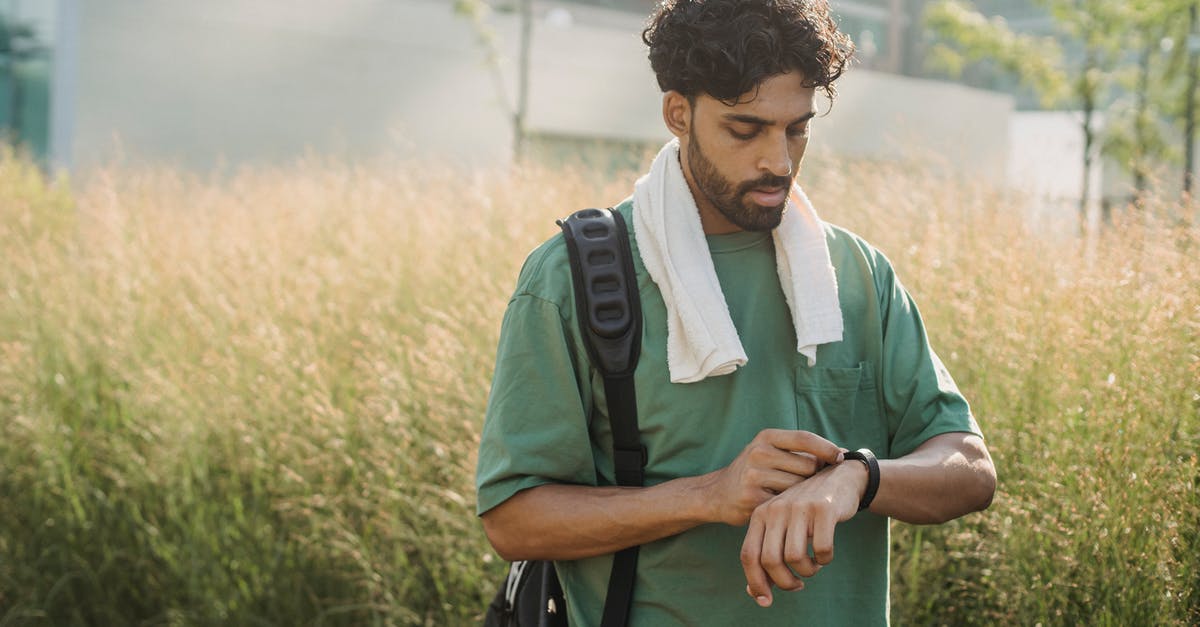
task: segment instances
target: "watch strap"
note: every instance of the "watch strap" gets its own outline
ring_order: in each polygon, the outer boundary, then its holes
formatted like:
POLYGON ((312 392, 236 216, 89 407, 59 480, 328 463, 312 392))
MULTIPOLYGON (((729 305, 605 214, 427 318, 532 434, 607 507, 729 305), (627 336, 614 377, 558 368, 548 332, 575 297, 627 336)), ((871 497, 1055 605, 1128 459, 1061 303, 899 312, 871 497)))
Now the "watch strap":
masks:
POLYGON ((880 473, 878 461, 872 451, 866 448, 862 448, 857 450, 844 453, 844 459, 852 459, 860 461, 866 466, 868 473, 868 482, 859 505, 858 512, 868 508, 875 497, 879 486, 880 478, 880 473))

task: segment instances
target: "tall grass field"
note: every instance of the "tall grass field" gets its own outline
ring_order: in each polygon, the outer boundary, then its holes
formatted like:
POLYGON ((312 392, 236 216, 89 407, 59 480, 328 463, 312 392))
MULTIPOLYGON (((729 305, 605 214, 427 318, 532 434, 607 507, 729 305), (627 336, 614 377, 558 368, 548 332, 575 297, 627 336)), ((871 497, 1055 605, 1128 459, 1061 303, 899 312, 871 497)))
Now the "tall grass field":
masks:
MULTIPOLYGON (((505 567, 491 551, 474 514, 473 468, 502 313, 526 252, 557 231, 552 220, 580 207, 614 204, 630 193, 635 172, 599 175, 569 167, 473 172, 416 162, 357 164, 317 159, 203 179, 171 169, 113 169, 70 184, 51 182, 30 164, 8 154, 0 163, 0 625, 469 625, 477 622, 505 567)), ((801 177, 822 216, 863 235, 887 254, 921 307, 934 343, 974 408, 997 464, 1000 486, 992 508, 940 527, 893 526, 892 617, 896 624, 1186 625, 1200 620, 1200 228, 1179 223, 1185 208, 1155 199, 1083 238, 1047 219, 1035 200, 903 167, 812 161, 801 177)))

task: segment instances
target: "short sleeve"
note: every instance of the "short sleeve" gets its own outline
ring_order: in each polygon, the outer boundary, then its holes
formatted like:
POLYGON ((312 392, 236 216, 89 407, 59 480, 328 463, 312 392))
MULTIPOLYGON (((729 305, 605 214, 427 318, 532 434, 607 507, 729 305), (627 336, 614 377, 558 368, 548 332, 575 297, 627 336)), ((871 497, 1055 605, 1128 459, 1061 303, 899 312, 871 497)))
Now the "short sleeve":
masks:
POLYGON ((889 422, 891 457, 896 458, 909 454, 927 440, 939 434, 954 432, 968 432, 983 436, 969 407, 950 374, 929 343, 917 305, 895 275, 889 263, 885 261, 876 267, 883 327, 883 351, 881 369, 883 377, 882 395, 889 422))
POLYGON ((590 398, 581 388, 580 381, 586 381, 589 373, 577 374, 577 354, 565 320, 556 304, 530 294, 518 294, 509 303, 503 320, 495 370, 481 437, 476 475, 477 513, 481 515, 522 490, 549 483, 596 485, 596 475, 588 428, 590 398))

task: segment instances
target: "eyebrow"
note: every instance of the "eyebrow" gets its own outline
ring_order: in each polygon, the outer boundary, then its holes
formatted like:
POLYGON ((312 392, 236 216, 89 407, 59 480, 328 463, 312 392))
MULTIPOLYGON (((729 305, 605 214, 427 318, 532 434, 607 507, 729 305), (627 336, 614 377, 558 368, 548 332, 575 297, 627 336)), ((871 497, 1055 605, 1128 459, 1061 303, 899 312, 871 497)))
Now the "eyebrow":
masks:
MULTIPOLYGON (((773 126, 774 122, 757 116, 746 114, 727 113, 722 116, 727 121, 751 124, 762 126, 773 126)), ((787 126, 791 126, 805 122, 815 117, 817 111, 810 111, 787 124, 787 126)))

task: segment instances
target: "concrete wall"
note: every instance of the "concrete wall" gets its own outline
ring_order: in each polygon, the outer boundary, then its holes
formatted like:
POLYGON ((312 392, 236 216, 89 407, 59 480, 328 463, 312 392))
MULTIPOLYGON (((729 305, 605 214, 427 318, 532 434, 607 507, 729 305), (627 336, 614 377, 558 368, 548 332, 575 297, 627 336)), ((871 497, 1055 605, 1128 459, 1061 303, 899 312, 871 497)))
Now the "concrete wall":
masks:
MULTIPOLYGON (((469 21, 453 14, 451 0, 207 0, 106 0, 99 2, 60 0, 75 8, 78 26, 74 94, 61 116, 70 128, 68 163, 79 171, 106 162, 117 150, 129 159, 161 161, 203 170, 223 161, 233 164, 289 160, 306 149, 360 158, 382 153, 418 155, 466 164, 503 163, 511 149, 510 111, 516 94, 517 16, 494 14, 486 22, 498 37, 501 59, 498 73, 492 69, 469 21)), ((538 134, 563 138, 601 138, 620 143, 656 145, 668 137, 661 124, 660 97, 640 41, 641 16, 539 3, 533 48, 528 128, 538 134)), ((1012 100, 1004 95, 855 69, 845 75, 836 107, 815 129, 814 149, 865 157, 933 157, 962 172, 1000 181, 1004 176, 1012 100)))
POLYGON ((1013 99, 1007 95, 974 89, 954 84, 851 69, 838 84, 838 96, 829 115, 816 121, 812 143, 815 149, 851 157, 896 160, 917 160, 964 176, 977 177, 999 184, 1004 183, 1009 149, 1008 125, 1013 113, 1013 99))
MULTIPOLYGON (((1032 217, 1042 220, 1057 215, 1074 217, 1078 215, 1080 197, 1084 180, 1082 159, 1084 140, 1081 126, 1082 113, 1066 111, 1040 111, 1036 112, 1020 112, 1014 116, 1010 125, 1011 150, 1008 168, 1008 186, 1028 194, 1037 201, 1031 205, 1038 213, 1032 217)), ((1105 191, 1102 186, 1104 162, 1096 158, 1089 174, 1089 195, 1088 220, 1093 223, 1099 215, 1098 210, 1105 191)), ((1095 123, 1099 129, 1103 123, 1103 118, 1098 116, 1095 123)))
POLYGON ((358 156, 397 151, 432 152, 449 158, 488 162, 505 157, 511 142, 504 107, 497 105, 489 73, 468 22, 452 14, 449 1, 395 0, 257 0, 248 3, 237 0, 109 0, 79 3, 80 17, 73 166, 84 169, 108 159, 116 146, 132 159, 162 160, 204 169, 223 159, 233 163, 286 160, 308 149, 358 156))

